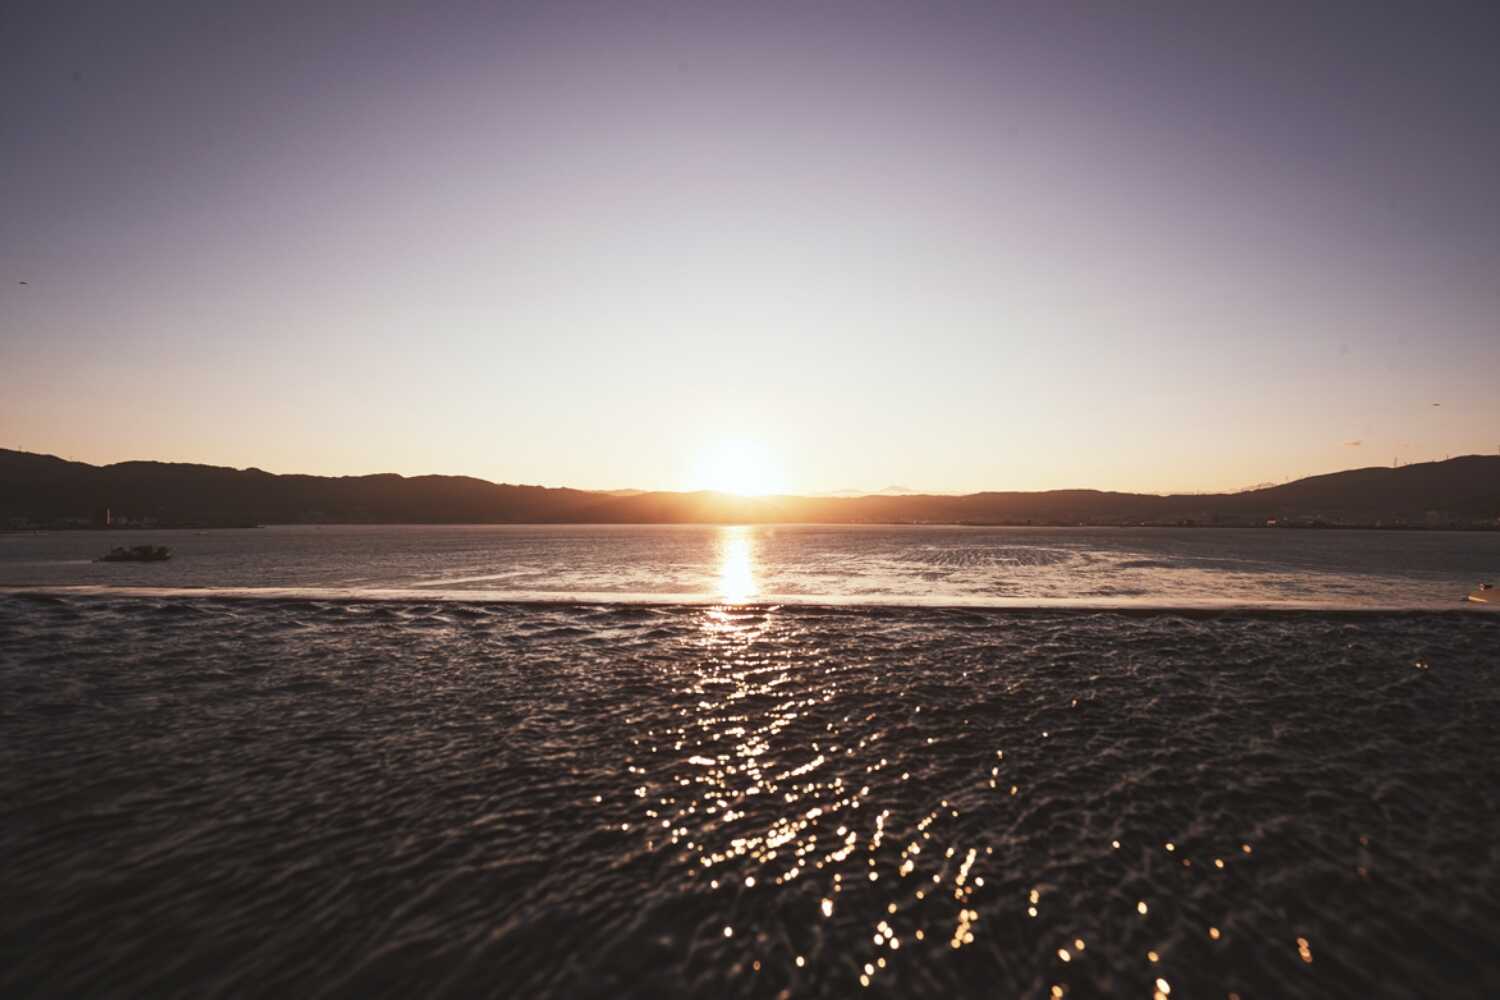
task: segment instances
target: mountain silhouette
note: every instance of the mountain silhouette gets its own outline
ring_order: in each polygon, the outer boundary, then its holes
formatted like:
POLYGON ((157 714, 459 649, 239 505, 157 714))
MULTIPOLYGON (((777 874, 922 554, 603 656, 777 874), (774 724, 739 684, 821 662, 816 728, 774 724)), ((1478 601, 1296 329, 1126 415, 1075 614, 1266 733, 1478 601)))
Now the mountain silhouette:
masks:
POLYGON ((141 460, 98 466, 40 454, 0 449, 0 526, 20 527, 97 521, 105 508, 115 517, 158 524, 205 525, 291 523, 773 523, 1169 524, 1246 525, 1267 523, 1496 526, 1500 513, 1500 456, 1469 456, 1392 468, 1363 468, 1235 493, 1156 495, 1078 489, 1034 492, 984 492, 966 495, 880 494, 853 497, 741 496, 711 492, 596 491, 498 483, 462 476, 376 474, 361 476, 276 475, 260 470, 141 460))

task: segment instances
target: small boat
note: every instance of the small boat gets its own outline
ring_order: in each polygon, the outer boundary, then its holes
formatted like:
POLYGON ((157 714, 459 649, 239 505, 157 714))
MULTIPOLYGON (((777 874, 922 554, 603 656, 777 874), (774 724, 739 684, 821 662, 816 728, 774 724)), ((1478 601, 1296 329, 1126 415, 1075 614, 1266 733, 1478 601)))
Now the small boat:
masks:
POLYGON ((116 547, 100 557, 98 561, 109 562, 149 562, 164 561, 171 558, 171 550, 165 546, 138 545, 130 547, 116 547))
POLYGON ((1500 607, 1500 589, 1489 583, 1481 583, 1474 591, 1467 595, 1466 601, 1475 603, 1491 605, 1500 607))

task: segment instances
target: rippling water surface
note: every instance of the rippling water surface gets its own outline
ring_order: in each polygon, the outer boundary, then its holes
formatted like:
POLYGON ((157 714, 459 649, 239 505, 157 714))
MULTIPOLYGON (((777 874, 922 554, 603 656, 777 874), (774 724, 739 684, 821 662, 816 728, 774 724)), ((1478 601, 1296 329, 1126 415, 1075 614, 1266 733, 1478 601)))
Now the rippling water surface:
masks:
POLYGON ((4 595, 0 610, 0 994, 62 995, 929 996, 1480 996, 1500 994, 1500 710, 1500 615, 1451 612, 1136 611, 493 603, 466 601, 4 595))
POLYGON ((0 995, 850 996, 1479 996, 1500 994, 1500 698, 1500 616, 1456 601, 1500 565, 1500 534, 813 527, 334 528, 0 535, 0 995), (91 561, 111 544, 171 544, 173 561, 142 566, 91 561))

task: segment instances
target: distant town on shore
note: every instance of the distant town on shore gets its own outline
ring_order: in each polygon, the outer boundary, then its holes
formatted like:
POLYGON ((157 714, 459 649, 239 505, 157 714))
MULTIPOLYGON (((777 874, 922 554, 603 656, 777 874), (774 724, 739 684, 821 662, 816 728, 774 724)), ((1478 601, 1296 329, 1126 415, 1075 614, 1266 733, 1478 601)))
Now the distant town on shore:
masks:
POLYGON ((984 492, 965 495, 776 496, 748 497, 712 492, 608 492, 494 483, 472 477, 376 475, 337 477, 273 474, 258 470, 141 460, 98 467, 42 454, 0 449, 0 528, 14 531, 104 528, 243 527, 265 524, 374 523, 486 524, 779 523, 1064 526, 1168 526, 1305 528, 1333 527, 1500 530, 1500 456, 1473 455, 1394 468, 1376 467, 1338 472, 1235 493, 1156 495, 1078 489, 1032 492, 984 492))

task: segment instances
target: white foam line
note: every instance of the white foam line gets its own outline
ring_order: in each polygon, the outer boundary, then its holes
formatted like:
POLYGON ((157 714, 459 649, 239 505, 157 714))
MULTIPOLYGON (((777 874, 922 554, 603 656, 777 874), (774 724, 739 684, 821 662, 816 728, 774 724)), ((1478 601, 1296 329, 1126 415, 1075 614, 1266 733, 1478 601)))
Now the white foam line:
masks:
POLYGON ((1488 611, 1500 610, 1500 605, 1483 605, 1462 601, 1395 604, 1367 604, 1306 600, 1256 601, 1204 598, 1163 601, 1141 598, 1001 598, 994 597, 762 594, 737 602, 716 594, 509 590, 321 587, 129 587, 86 585, 28 587, 8 585, 0 587, 0 594, 14 595, 143 597, 148 598, 214 598, 391 601, 477 603, 592 604, 718 606, 760 607, 771 605, 854 607, 986 608, 1019 610, 1072 609, 1156 611, 1238 611, 1399 612, 1461 610, 1488 611))

